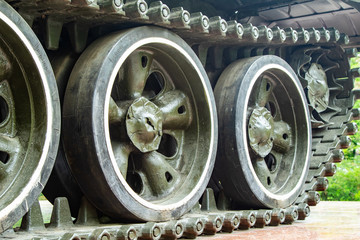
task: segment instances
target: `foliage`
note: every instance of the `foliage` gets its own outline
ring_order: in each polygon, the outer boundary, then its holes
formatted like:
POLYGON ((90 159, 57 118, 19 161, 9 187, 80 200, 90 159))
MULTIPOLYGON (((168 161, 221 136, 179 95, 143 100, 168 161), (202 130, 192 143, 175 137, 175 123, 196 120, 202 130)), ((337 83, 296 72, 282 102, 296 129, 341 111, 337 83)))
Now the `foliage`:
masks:
MULTIPOLYGON (((344 151, 345 155, 345 160, 341 163, 337 165, 337 172, 334 177, 329 178, 329 188, 322 195, 322 199, 326 200, 335 201, 360 201, 360 131, 351 137, 352 142, 350 148, 344 151)), ((360 68, 360 54, 355 58, 351 58, 350 63, 352 68, 360 68)), ((355 82, 355 88, 360 88, 360 78, 357 78, 355 82)), ((356 101, 354 108, 360 108, 360 101, 356 101)), ((360 120, 355 121, 360 128, 360 120)))

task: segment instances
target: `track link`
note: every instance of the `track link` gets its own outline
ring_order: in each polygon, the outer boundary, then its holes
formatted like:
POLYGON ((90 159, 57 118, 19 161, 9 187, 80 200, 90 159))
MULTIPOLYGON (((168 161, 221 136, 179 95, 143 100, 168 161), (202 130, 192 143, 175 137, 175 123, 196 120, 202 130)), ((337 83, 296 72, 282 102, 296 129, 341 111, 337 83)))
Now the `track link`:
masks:
MULTIPOLYGON (((181 7, 170 9, 160 1, 149 4, 142 0, 128 0, 125 5, 121 0, 105 0, 101 1, 87 0, 47 1, 23 0, 19 1, 7 0, 27 21, 31 26, 40 19, 44 19, 46 36, 43 41, 48 50, 58 50, 61 33, 65 26, 69 33, 74 51, 78 53, 84 50, 88 40, 87 35, 91 25, 99 24, 99 35, 109 30, 101 28, 100 24, 108 26, 116 25, 123 27, 123 23, 131 23, 135 25, 157 25, 171 30, 175 32, 191 44, 205 67, 213 54, 221 57, 210 64, 220 71, 227 64, 239 58, 268 54, 282 55, 282 47, 306 45, 310 44, 331 47, 349 44, 349 37, 333 28, 304 29, 256 27, 251 24, 241 24, 233 20, 227 21, 218 16, 209 18, 201 13, 190 13, 181 7), (221 46, 217 45, 221 40, 221 46)), ((349 123, 353 117, 350 105, 343 111, 338 113, 331 117, 330 122, 336 123, 324 128, 313 129, 313 150, 309 173, 303 193, 299 197, 294 205, 286 209, 235 211, 223 211, 217 210, 217 206, 222 205, 221 199, 216 202, 211 189, 207 189, 202 199, 202 204, 178 220, 160 223, 121 224, 117 223, 100 223, 95 210, 86 200, 83 201, 77 221, 73 224, 68 204, 65 198, 56 199, 50 224, 44 226, 39 204, 35 204, 23 219, 23 224, 20 229, 10 230, 0 235, 1 237, 13 239, 160 239, 195 238, 200 235, 213 235, 220 231, 225 232, 247 229, 252 227, 261 228, 269 225, 290 224, 298 219, 303 221, 310 213, 310 207, 315 205, 321 200, 318 191, 326 190, 328 183, 326 177, 335 174, 337 167, 333 164, 343 160, 344 156, 341 149, 349 146, 349 140, 347 136, 354 133, 354 127, 349 123)), ((346 82, 352 82, 352 76, 348 75, 346 82)), ((347 88, 341 93, 352 91, 347 88)), ((348 99, 352 98, 351 94, 348 99)))

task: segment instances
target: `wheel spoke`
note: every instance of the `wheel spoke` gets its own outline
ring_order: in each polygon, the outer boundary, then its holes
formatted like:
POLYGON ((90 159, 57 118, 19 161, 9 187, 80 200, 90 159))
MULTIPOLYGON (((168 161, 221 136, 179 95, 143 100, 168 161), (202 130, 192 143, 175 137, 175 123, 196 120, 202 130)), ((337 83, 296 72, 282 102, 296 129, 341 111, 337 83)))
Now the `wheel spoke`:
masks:
POLYGON ((283 154, 289 151, 291 147, 292 143, 292 133, 290 125, 283 121, 278 121, 274 123, 274 133, 273 150, 275 150, 275 151, 283 154))
POLYGON ((180 91, 175 90, 171 91, 165 93, 158 98, 154 103, 159 107, 163 114, 163 129, 186 129, 190 126, 192 119, 192 111, 187 97, 184 93, 180 91))
POLYGON ((121 82, 122 83, 121 88, 127 98, 134 99, 139 98, 142 94, 146 83, 147 77, 148 79, 150 69, 152 65, 153 56, 149 53, 145 51, 136 51, 128 57, 123 66, 123 78, 121 82))
POLYGON ((109 109, 109 120, 110 124, 117 123, 121 123, 125 121, 126 114, 128 109, 131 104, 131 101, 127 101, 115 102, 113 98, 110 98, 109 109))
POLYGON ((255 104, 259 107, 266 107, 264 106, 268 103, 273 87, 271 82, 267 76, 263 76, 259 87, 254 95, 256 97, 255 104))
POLYGON ((13 154, 18 153, 21 147, 19 140, 17 137, 9 137, 5 135, 1 134, 0 135, 0 152, 4 152, 10 154, 8 155, 13 154))
POLYGON ((171 191, 172 189, 180 179, 180 174, 168 163, 163 155, 157 152, 153 151, 154 152, 148 153, 143 155, 142 164, 142 171, 145 175, 147 179, 151 189, 155 195, 160 195, 171 191))
POLYGON ((112 145, 113 152, 116 160, 116 161, 121 173, 126 180, 128 167, 128 162, 130 153, 135 149, 128 143, 114 142, 113 140, 112 145))
POLYGON ((257 176, 260 181, 264 186, 271 187, 273 182, 273 178, 271 173, 264 159, 262 158, 260 158, 253 162, 253 166, 257 176))

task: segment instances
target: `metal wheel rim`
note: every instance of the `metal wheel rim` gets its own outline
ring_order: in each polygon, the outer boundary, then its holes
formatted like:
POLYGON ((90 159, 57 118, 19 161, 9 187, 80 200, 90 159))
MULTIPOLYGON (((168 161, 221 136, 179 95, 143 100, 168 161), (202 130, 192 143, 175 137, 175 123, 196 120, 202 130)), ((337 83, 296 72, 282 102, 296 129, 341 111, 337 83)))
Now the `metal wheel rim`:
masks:
MULTIPOLYGON (((143 46, 149 44, 154 44, 167 45, 177 49, 180 53, 184 54, 189 62, 193 62, 190 57, 191 56, 186 56, 187 54, 181 50, 179 46, 174 45, 174 43, 168 40, 160 38, 152 38, 150 39, 146 39, 138 44, 133 46, 133 48, 138 50, 138 47, 143 46)), ((106 143, 111 151, 110 150, 110 154, 111 160, 113 165, 116 170, 118 169, 115 157, 112 150, 110 133, 106 130, 109 129, 106 119, 109 115, 106 110, 109 108, 105 108, 105 112, 104 116, 105 120, 105 129, 107 137, 106 139, 106 143)), ((148 205, 151 204, 153 208, 165 209, 169 207, 174 207, 172 203, 163 205, 163 200, 157 201, 159 200, 147 201, 145 202, 143 198, 139 198, 138 194, 135 193, 134 198, 143 203, 148 205), (162 205, 158 205, 157 203, 162 204, 162 205)), ((110 99, 108 96, 110 96, 111 88, 111 82, 107 91, 107 97, 105 102, 105 106, 108 106, 110 99)), ((202 163, 201 165, 205 165, 204 172, 208 172, 210 167, 210 160, 206 158, 206 164, 202 163)), ((197 183, 192 192, 193 193, 187 195, 187 198, 191 198, 194 193, 198 191, 199 187, 197 183)), ((117 172, 118 176, 121 181, 125 180, 120 172, 117 172)), ((214 142, 214 135, 210 136, 211 141, 210 146, 213 146, 214 142)), ((202 174, 202 175, 198 182, 203 182, 206 174, 202 174)), ((123 56, 125 56, 134 49, 129 49, 123 56)), ((122 65, 122 59, 117 64, 118 66, 122 65)), ((112 76, 117 73, 116 68, 113 72, 112 76)), ((205 78, 200 80, 204 83, 201 83, 205 85, 205 78)), ((126 188, 130 192, 134 192, 133 189, 126 188)), ((211 125, 214 126, 214 121, 215 120, 211 119, 212 123, 211 125)), ((123 182, 126 187, 129 186, 128 183, 123 182)), ((176 205, 181 205, 181 201, 176 203, 176 205)), ((212 148, 208 150, 212 153, 212 148)), ((210 94, 208 91, 207 95, 209 96, 210 94)), ((185 202, 189 199, 184 199, 185 202)), ((210 112, 215 110, 211 109, 210 112)), ((185 180, 184 178, 180 180, 185 180)), ((189 82, 186 84, 190 84, 189 82)))
POLYGON ((3 100, 2 111, 7 107, 7 116, 0 126, 2 145, 1 152, 8 155, 7 159, 1 161, 1 181, 0 200, 1 204, 0 215, 0 232, 10 227, 24 215, 39 195, 48 178, 53 165, 59 138, 59 130, 60 126, 59 117, 59 104, 55 82, 50 66, 45 53, 36 37, 23 19, 10 7, 6 3, 0 2, 0 27, 6 34, 1 35, 0 40, 1 67, 0 65, 1 89, 0 94, 3 100))
MULTIPOLYGON (((85 195, 101 210, 113 217, 138 220, 157 221, 166 220, 174 217, 175 215, 179 217, 191 208, 200 197, 210 177, 215 159, 217 134, 217 121, 214 100, 206 74, 200 62, 189 46, 178 36, 166 30, 152 27, 142 27, 112 34, 96 41, 83 53, 72 72, 65 98, 64 109, 64 124, 71 126, 70 122, 77 121, 84 126, 81 131, 88 132, 93 136, 90 151, 77 152, 75 157, 70 159, 70 164, 75 175, 85 195), (133 146, 114 149, 114 131, 108 129, 115 127, 108 121, 117 121, 113 111, 124 113, 125 119, 122 130, 127 135, 128 126, 126 122, 129 106, 134 108, 135 102, 144 101, 148 105, 156 105, 138 95, 130 101, 125 110, 121 111, 120 107, 125 106, 126 102, 118 107, 116 103, 120 100, 112 97, 113 89, 119 70, 129 56, 138 49, 147 51, 150 49, 161 57, 155 59, 157 69, 165 69, 172 64, 171 71, 176 70, 185 80, 177 81, 171 85, 182 83, 182 88, 187 88, 186 92, 190 99, 193 117, 190 126, 196 126, 194 133, 195 139, 191 143, 198 142, 194 151, 182 152, 186 156, 193 154, 191 158, 197 166, 185 162, 189 175, 186 179, 185 183, 181 183, 182 188, 177 187, 167 193, 153 197, 149 195, 143 198, 134 191, 123 176, 117 162, 117 155, 113 153, 119 150, 136 148, 141 151, 135 144, 133 140, 129 141, 133 146), (85 155, 91 161, 91 165, 97 165, 96 172, 101 175, 102 181, 107 186, 101 189, 102 194, 110 194, 118 210, 113 210, 112 206, 101 205, 102 199, 94 191, 86 179, 86 170, 79 169, 88 164, 84 159, 82 165, 74 159, 85 155), (85 109, 80 111, 82 105, 89 102, 77 96, 81 94, 92 95, 91 102, 96 106, 91 110, 92 124, 80 120, 89 117, 90 110, 85 109), (90 93, 82 89, 90 84, 81 78, 88 78, 88 76, 82 76, 81 72, 94 71, 95 76, 89 73, 91 83, 95 85, 92 89, 97 89, 90 93), (96 58, 101 64, 93 62, 86 64, 88 59, 98 48, 104 48, 96 58), (71 101, 77 101, 77 106, 71 106, 71 101), (192 81, 188 81, 190 76, 196 76, 192 81), (74 110, 78 117, 72 117, 74 110), (187 66, 187 71, 183 70, 184 66, 187 66), (77 177, 84 174, 84 178, 77 177), (99 80, 99 76, 105 81, 99 80)), ((77 140, 71 134, 67 134, 66 138, 77 140)), ((156 71, 161 75, 167 75, 169 72, 156 71)), ((64 139, 66 149, 72 147, 66 144, 68 140, 64 139)), ((156 98, 150 99, 159 104, 160 100, 156 98)), ((150 149, 150 154, 157 150, 157 147, 150 149)), ((146 155, 147 150, 142 150, 142 155, 146 155)), ((167 123, 163 118, 164 122, 164 130, 167 123)), ((99 191, 100 183, 95 190, 99 191)), ((132 75, 142 75, 137 72, 132 75)), ((182 146, 178 142, 178 147, 182 146)), ((129 159, 127 155, 124 159, 129 159)))
MULTIPOLYGON (((283 186, 280 187, 276 190, 270 190, 264 181, 259 179, 259 173, 254 169, 256 168, 254 162, 251 161, 250 150, 247 144, 247 150, 249 158, 248 157, 250 169, 252 173, 255 177, 255 180, 265 193, 272 198, 278 199, 287 198, 292 195, 295 191, 299 191, 298 190, 303 183, 300 179, 304 179, 305 174, 307 169, 306 164, 301 167, 299 172, 296 173, 299 174, 299 178, 296 177, 295 180, 296 185, 291 184, 291 190, 284 193, 280 190, 283 186)), ((285 72, 288 76, 292 76, 287 70, 280 66, 275 64, 273 65, 269 65, 265 66, 259 70, 258 76, 255 76, 254 79, 260 78, 260 74, 270 71, 275 71, 273 72, 280 71, 285 72)), ((291 112, 296 115, 300 114, 304 114, 306 120, 307 113, 306 108, 306 103, 303 98, 302 101, 303 104, 302 109, 297 113, 291 112)), ((249 129, 246 129, 245 126, 249 126, 249 120, 248 115, 243 115, 243 121, 244 125, 243 130, 249 134, 249 129)), ((297 85, 293 85, 298 92, 297 94, 301 96, 300 92, 303 90, 297 85)), ((252 94, 251 95, 250 90, 246 98, 248 103, 252 94)), ((254 86, 258 80, 252 81, 253 85, 248 88, 252 90, 254 86)), ((308 136, 304 136, 302 139, 309 143, 308 136)), ((276 106, 277 111, 281 110, 282 106, 276 106)), ((279 173, 280 169, 279 165, 275 171, 275 172, 279 173)), ((308 152, 304 152, 303 157, 308 156, 308 152)), ((291 159, 291 163, 295 161, 295 156, 291 159)), ((249 139, 242 139, 248 143, 249 139)), ((295 130, 299 132, 299 129, 294 129, 294 126, 291 127, 295 130)), ((296 139, 295 142, 301 141, 300 139, 296 139)), ((275 75, 273 80, 277 81, 280 79, 274 80, 276 79, 275 75)), ((308 132, 309 128, 303 130, 308 132)), ((296 81, 293 78, 292 81, 296 81)), ((275 101, 277 100, 275 96, 275 101)))
MULTIPOLYGON (((308 118, 307 104, 303 96, 301 87, 296 77, 283 67, 277 64, 270 64, 261 68, 254 77, 253 80, 248 87, 252 91, 248 91, 245 100, 247 108, 256 83, 262 74, 270 71, 276 75, 276 73, 285 73, 285 78, 294 86, 288 86, 288 99, 291 99, 290 94, 294 97, 290 89, 296 89, 298 95, 301 99, 298 103, 303 105, 298 108, 302 108, 298 114, 293 112, 293 114, 301 116, 295 116, 296 118, 303 117, 303 121, 306 120, 304 132, 309 134, 306 136, 302 136, 302 139, 305 144, 309 146, 310 140, 309 136, 311 136, 308 118)), ((269 190, 265 181, 259 179, 259 172, 257 171, 251 155, 251 147, 247 144, 245 144, 247 158, 248 160, 248 165, 245 169, 249 168, 251 174, 246 174, 250 181, 248 182, 255 181, 256 183, 269 198, 280 200, 287 199, 300 189, 304 182, 308 167, 308 161, 303 161, 303 164, 297 172, 298 176, 292 179, 287 180, 293 182, 290 186, 290 190, 286 191, 280 189, 274 190, 269 190)), ((247 134, 242 135, 242 139, 237 138, 237 141, 249 142, 249 115, 247 112, 242 114, 241 119, 243 132, 247 134)), ((293 129, 297 131, 295 135, 295 142, 299 142, 302 140, 298 136, 300 129, 293 129)), ((303 158, 308 158, 310 149, 308 147, 302 155, 303 158)), ((291 163, 296 161, 295 156, 291 159, 291 163)), ((285 184, 287 189, 289 188, 289 183, 285 184)), ((278 83, 285 80, 277 79, 278 83)), ((240 115, 236 118, 240 120, 240 115)), ((265 171, 267 169, 261 169, 265 171)))

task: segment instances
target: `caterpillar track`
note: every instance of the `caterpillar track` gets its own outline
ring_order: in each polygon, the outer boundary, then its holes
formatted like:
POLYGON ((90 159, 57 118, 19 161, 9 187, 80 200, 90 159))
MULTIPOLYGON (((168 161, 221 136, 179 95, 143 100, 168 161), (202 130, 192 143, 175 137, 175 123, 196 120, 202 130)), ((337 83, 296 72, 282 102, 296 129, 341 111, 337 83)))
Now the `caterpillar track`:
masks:
POLYGON ((360 28, 354 21, 360 16, 354 1, 322 1, 320 8, 317 1, 276 1, 236 3, 232 1, 223 6, 210 0, 201 3, 169 1, 119 0, 0 0, 0 143, 0 204, 0 237, 12 239, 164 239, 194 238, 198 236, 291 223, 309 216, 310 208, 320 201, 319 191, 327 190, 329 178, 336 173, 336 164, 344 159, 342 150, 350 146, 349 136, 358 130, 351 120, 360 118, 358 109, 351 109, 357 94, 352 89, 359 70, 350 70, 348 59, 356 55, 360 28), (54 205, 51 222, 44 225, 37 198, 41 191, 54 205), (22 218, 21 228, 12 229, 13 225, 22 218))

